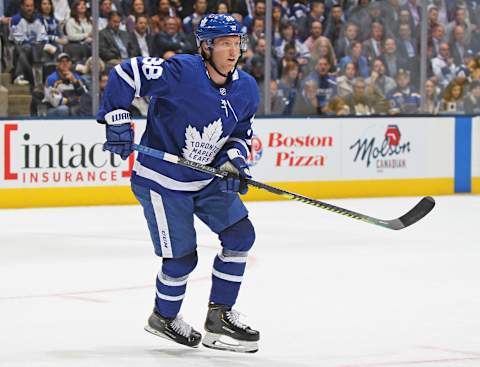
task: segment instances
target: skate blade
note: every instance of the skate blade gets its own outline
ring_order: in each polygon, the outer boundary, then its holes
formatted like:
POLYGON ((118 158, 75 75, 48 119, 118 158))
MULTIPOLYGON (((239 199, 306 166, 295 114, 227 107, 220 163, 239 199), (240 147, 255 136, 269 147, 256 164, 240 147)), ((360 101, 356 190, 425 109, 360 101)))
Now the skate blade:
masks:
POLYGON ((194 346, 184 345, 186 344, 179 343, 174 339, 165 334, 162 333, 153 328, 148 325, 147 324, 144 328, 144 330, 152 334, 157 336, 175 343, 179 345, 181 345, 192 348, 198 348, 199 346, 198 344, 194 346))
POLYGON ((222 334, 218 334, 207 332, 203 338, 202 343, 205 347, 213 349, 228 351, 244 353, 254 353, 258 351, 258 346, 257 342, 251 341, 247 341, 237 340, 222 334))

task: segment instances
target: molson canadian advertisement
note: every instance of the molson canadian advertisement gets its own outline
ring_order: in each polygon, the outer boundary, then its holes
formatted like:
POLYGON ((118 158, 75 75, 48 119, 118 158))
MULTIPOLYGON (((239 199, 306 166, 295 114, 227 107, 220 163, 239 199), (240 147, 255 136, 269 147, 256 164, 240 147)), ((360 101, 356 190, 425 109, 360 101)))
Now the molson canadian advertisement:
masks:
MULTIPOLYGON (((296 119, 272 118, 255 120, 249 163, 256 180, 275 184, 285 189, 316 197, 337 197, 452 193, 454 165, 454 118, 384 118, 296 119)), ((135 203, 128 186, 134 161, 134 155, 124 162, 117 156, 102 150, 104 139, 104 127, 91 120, 18 120, 0 121, 0 148, 3 154, 0 164, 0 207, 26 207, 31 206, 135 203)), ((245 198, 249 200, 276 199, 272 195, 253 188, 245 198)), ((145 120, 135 120, 137 143, 145 126, 145 120)))

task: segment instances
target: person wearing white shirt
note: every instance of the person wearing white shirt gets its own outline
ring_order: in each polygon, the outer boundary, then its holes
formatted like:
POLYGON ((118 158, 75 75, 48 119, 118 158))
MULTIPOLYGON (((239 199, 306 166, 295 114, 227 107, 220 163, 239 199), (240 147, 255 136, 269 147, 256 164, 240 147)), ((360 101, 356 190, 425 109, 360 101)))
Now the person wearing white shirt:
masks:
POLYGON ((433 73, 436 79, 437 83, 443 87, 446 87, 449 83, 455 76, 455 67, 456 67, 450 54, 450 49, 448 43, 444 42, 440 44, 439 51, 439 55, 431 60, 433 73))

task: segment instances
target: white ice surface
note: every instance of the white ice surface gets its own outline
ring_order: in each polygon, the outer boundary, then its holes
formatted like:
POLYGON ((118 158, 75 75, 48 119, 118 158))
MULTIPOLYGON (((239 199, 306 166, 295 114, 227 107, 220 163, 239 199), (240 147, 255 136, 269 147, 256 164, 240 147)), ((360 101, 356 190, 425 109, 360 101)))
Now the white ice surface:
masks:
MULTIPOLYGON (((0 367, 37 366, 187 367, 192 366, 235 367, 297 367, 308 366, 331 367, 380 367, 401 366, 479 367, 480 360, 480 196, 436 197, 437 206, 429 216, 412 227, 399 231, 390 231, 296 202, 247 203, 257 232, 257 241, 252 251, 237 307, 246 317, 247 322, 261 331, 260 351, 253 355, 181 347, 145 332, 142 328, 153 306, 154 282, 161 261, 154 256, 141 210, 139 206, 6 210, 0 210, 0 367)), ((200 263, 191 276, 182 310, 184 318, 202 332, 209 292, 211 264, 220 243, 203 224, 197 223, 200 263)), ((416 198, 381 198, 329 201, 334 204, 386 219, 398 216, 415 204, 416 198)))

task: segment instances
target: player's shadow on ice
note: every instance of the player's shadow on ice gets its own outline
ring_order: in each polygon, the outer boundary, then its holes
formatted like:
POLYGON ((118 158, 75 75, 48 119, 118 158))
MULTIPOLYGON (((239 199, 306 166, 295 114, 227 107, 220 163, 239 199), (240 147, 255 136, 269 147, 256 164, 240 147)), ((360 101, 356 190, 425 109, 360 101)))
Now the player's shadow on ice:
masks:
MULTIPOLYGON (((253 354, 246 354, 213 350, 202 347, 197 349, 182 347, 168 347, 158 346, 151 348, 139 346, 132 347, 118 346, 73 350, 59 350, 47 352, 48 356, 45 361, 45 356, 39 358, 47 363, 52 362, 52 365, 57 365, 55 362, 64 364, 70 362, 85 361, 86 365, 97 366, 110 366, 127 362, 130 366, 154 367, 158 367, 160 362, 164 365, 168 365, 172 367, 186 367, 190 366, 201 367, 250 367, 253 365, 260 367, 304 367, 304 364, 287 362, 283 362, 279 360, 274 360, 262 357, 261 352, 253 354)), ((75 366, 80 366, 81 364, 76 363, 75 366)))

